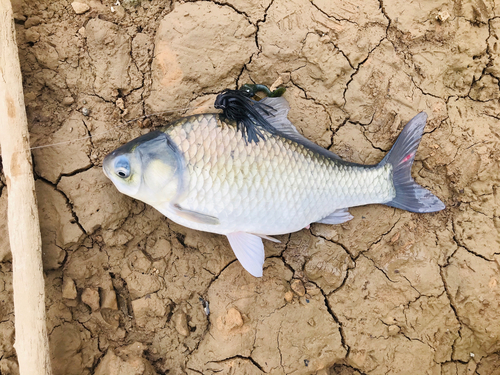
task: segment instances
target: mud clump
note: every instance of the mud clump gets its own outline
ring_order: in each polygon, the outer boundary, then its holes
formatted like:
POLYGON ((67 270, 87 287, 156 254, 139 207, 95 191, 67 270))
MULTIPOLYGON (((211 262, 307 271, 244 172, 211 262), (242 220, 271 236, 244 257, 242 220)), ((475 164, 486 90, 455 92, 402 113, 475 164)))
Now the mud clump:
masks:
MULTIPOLYGON (((47 294, 47 315, 54 374, 326 374, 498 374, 500 349, 498 268, 500 236, 498 188, 500 184, 500 26, 498 9, 487 3, 451 5, 444 1, 422 3, 365 1, 285 0, 194 2, 132 1, 108 2, 92 1, 14 2, 17 34, 32 145, 36 147, 33 152, 42 235, 47 294), (263 279, 253 278, 240 267, 225 237, 186 229, 169 221, 152 208, 119 193, 101 171, 103 157, 122 144, 171 119, 198 111, 210 111, 217 92, 251 82, 272 85, 278 78, 287 89, 285 96, 291 106, 290 119, 306 137, 353 162, 376 164, 391 147, 405 123, 422 110, 430 116, 412 172, 414 179, 440 197, 448 208, 436 214, 418 215, 379 205, 349 209, 355 219, 339 226, 313 224, 310 229, 279 237, 281 244, 265 241, 266 259, 263 279), (141 121, 125 121, 160 111, 169 111, 141 121)), ((7 223, 7 183, 0 172, 0 374, 18 374, 15 352, 11 269, 7 223)))

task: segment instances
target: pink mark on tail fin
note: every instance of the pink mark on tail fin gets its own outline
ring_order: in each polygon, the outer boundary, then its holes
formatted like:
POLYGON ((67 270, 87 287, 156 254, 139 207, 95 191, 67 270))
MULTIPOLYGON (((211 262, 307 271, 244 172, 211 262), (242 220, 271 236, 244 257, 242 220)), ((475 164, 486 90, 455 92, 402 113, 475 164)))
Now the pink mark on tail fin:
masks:
POLYGON ((409 154, 402 159, 400 164, 403 163, 404 163, 411 159, 415 154, 414 152, 413 152, 409 154))
POLYGON ((306 229, 310 229, 310 224, 305 227, 303 228, 306 229))

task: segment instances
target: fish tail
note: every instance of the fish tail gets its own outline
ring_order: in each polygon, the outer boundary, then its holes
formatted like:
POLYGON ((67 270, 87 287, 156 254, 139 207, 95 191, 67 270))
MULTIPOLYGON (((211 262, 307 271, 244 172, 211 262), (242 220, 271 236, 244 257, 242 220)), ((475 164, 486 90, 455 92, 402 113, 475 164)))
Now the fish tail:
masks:
POLYGON ((380 163, 381 166, 388 164, 392 165, 393 171, 392 177, 396 195, 392 200, 384 204, 413 212, 423 213, 439 211, 446 208, 442 201, 429 191, 416 183, 411 176, 411 169, 417 149, 421 140, 424 128, 426 124, 427 116, 425 112, 421 112, 412 119, 405 127, 392 148, 380 163))

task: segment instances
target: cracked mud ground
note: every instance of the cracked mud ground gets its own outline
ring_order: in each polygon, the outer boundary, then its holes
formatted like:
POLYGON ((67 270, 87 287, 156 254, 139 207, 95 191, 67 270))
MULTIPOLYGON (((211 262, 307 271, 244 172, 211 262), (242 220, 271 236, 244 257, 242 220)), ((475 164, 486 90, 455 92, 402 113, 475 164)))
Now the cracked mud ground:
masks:
MULTIPOLYGON (((500 165, 500 9, 494 1, 306 0, 233 0, 182 2, 123 0, 121 5, 108 1, 85 0, 90 9, 78 15, 68 1, 26 2, 15 0, 16 28, 33 147, 93 136, 73 143, 33 150, 42 231, 49 331, 54 374, 445 374, 500 374, 499 200, 500 165), (291 105, 290 119, 306 137, 354 162, 377 163, 392 145, 405 123, 421 110, 429 113, 428 125, 412 171, 414 178, 441 198, 448 208, 438 214, 418 215, 382 206, 352 208, 353 220, 341 226, 312 225, 311 229, 280 237, 282 244, 266 243, 265 277, 256 280, 241 269, 224 237, 192 231, 171 223, 150 207, 119 194, 101 171, 102 158, 111 150, 163 122, 212 103, 217 92, 253 81, 270 85, 279 78, 287 88, 285 96, 291 105), (164 110, 172 112, 122 125, 125 121, 164 110), (203 301, 209 302, 210 315, 206 316, 203 301)), ((6 230, 6 190, 0 179, 0 374, 18 374, 14 346, 11 267, 6 230)))

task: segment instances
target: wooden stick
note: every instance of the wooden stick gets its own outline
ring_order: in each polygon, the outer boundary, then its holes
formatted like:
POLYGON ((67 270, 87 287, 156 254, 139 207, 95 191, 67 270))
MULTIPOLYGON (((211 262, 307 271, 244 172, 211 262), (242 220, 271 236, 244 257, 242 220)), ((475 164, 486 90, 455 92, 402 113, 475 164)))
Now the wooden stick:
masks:
POLYGON ((6 179, 8 192, 8 221, 10 244, 12 254, 15 325, 15 346, 21 375, 52 375, 46 325, 45 298, 41 250, 41 239, 32 168, 31 154, 29 148, 29 139, 22 84, 22 80, 15 34, 12 9, 10 0, 0 0, 0 139, 3 167, 6 179))

